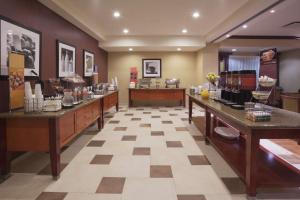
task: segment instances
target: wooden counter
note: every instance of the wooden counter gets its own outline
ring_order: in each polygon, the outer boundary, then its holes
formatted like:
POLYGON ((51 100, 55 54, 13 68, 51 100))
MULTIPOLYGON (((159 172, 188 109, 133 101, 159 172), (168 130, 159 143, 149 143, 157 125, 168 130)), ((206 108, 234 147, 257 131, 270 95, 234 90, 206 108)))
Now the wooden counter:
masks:
POLYGON ((129 88, 129 107, 131 107, 133 106, 133 102, 137 100, 146 100, 150 101, 157 100, 166 100, 171 101, 176 100, 180 102, 180 105, 185 107, 185 88, 151 88, 143 89, 129 88))
POLYGON ((274 159, 270 158, 269 154, 260 148, 260 139, 293 139, 300 138, 300 114, 276 108, 273 108, 272 117, 271 121, 267 122, 253 122, 245 118, 246 113, 242 110, 235 110, 218 102, 211 100, 204 100, 198 95, 188 95, 189 99, 189 121, 191 124, 192 114, 192 104, 194 103, 205 109, 205 137, 207 142, 212 144, 220 154, 231 166, 246 184, 247 194, 250 196, 255 196, 258 187, 300 187, 300 175, 289 169, 288 167, 274 159), (220 120, 225 123, 240 131, 243 136, 239 140, 233 141, 229 141, 218 136, 214 131, 214 129, 217 124, 217 120, 220 120))
POLYGON ((104 110, 115 106, 118 111, 118 91, 113 92, 108 92, 104 95, 98 98, 86 101, 70 109, 65 109, 55 112, 25 113, 21 110, 5 113, 0 113, 0 168, 2 176, 7 176, 10 171, 10 160, 9 156, 10 152, 22 151, 36 151, 49 152, 50 155, 52 174, 54 178, 58 178, 60 173, 60 149, 94 122, 98 121, 98 128, 101 129, 104 125, 103 120, 104 110), (106 101, 111 102, 107 106, 103 106, 106 101))

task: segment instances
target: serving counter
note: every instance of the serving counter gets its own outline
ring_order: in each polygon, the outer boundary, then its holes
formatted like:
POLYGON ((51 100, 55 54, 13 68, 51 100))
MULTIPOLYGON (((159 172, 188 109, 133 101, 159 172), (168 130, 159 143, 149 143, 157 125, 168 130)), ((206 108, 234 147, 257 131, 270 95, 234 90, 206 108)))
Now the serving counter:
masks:
POLYGON ((133 106, 134 101, 139 100, 145 100, 149 101, 158 100, 163 100, 172 101, 174 100, 179 101, 180 105, 185 107, 185 88, 147 88, 143 89, 133 88, 129 88, 129 107, 133 106))
POLYGON ((104 111, 114 106, 115 106, 118 111, 118 91, 112 91, 114 92, 109 92, 94 99, 88 100, 80 104, 69 109, 65 109, 55 112, 25 113, 23 110, 19 110, 6 113, 0 113, 0 163, 1 175, 4 176, 8 175, 10 171, 10 160, 9 156, 10 152, 25 151, 34 151, 49 152, 50 156, 52 175, 54 178, 58 178, 60 173, 60 149, 72 140, 75 136, 79 134, 93 123, 98 121, 98 129, 102 128, 104 124, 104 111))
POLYGON ((189 102, 189 121, 191 124, 193 104, 194 103, 205 109, 205 138, 207 142, 213 145, 220 154, 230 165, 246 184, 247 194, 250 196, 255 196, 258 187, 300 187, 300 174, 290 169, 287 164, 278 160, 274 159, 271 152, 268 152, 260 146, 260 139, 296 139, 300 138, 300 114, 276 108, 273 108, 271 121, 265 122, 253 122, 245 118, 247 113, 243 110, 236 110, 231 108, 216 101, 203 99, 198 95, 192 95, 188 94, 189 102), (214 132, 214 128, 217 126, 219 119, 224 124, 228 125, 239 131, 244 136, 234 141, 229 141, 221 137, 214 132))

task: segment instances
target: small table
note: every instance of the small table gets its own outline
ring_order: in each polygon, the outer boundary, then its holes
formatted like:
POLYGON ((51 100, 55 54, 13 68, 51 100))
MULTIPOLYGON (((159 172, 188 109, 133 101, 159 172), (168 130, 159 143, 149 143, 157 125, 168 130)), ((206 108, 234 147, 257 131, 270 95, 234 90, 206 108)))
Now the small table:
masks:
POLYGON ((129 107, 133 107, 133 102, 137 100, 142 100, 146 101, 146 100, 150 101, 157 100, 167 100, 171 101, 175 100, 179 101, 181 106, 185 107, 185 92, 186 88, 149 88, 145 89, 129 88, 129 107))

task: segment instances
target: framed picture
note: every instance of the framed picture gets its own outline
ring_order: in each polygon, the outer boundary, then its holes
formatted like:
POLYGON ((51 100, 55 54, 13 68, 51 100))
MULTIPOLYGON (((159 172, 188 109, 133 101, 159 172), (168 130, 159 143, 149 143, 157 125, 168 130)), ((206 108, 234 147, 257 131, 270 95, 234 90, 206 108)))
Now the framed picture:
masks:
POLYGON ((161 59, 143 59, 142 62, 143 62, 142 69, 143 74, 143 78, 161 78, 161 59))
POLYGON ((0 76, 8 76, 8 58, 10 52, 21 53, 25 55, 25 67, 24 76, 40 76, 41 50, 41 33, 37 31, 27 28, 12 21, 8 19, 1 18, 0 20, 1 26, 0 31, 1 29, 1 65, 0 76))
POLYGON ((58 67, 57 74, 58 72, 58 77, 65 77, 70 76, 75 74, 75 62, 76 56, 75 58, 76 53, 76 49, 74 46, 64 43, 60 41, 57 41, 57 57, 58 61, 57 62, 58 67))
POLYGON ((92 76, 94 69, 94 55, 93 53, 86 50, 84 50, 84 76, 87 77, 92 76))

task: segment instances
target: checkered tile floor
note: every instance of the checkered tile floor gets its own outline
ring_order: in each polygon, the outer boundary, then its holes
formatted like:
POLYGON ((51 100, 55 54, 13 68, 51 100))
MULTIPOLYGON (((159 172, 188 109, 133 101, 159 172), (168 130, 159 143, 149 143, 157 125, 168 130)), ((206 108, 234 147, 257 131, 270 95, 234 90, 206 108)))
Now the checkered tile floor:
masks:
MULTIPOLYGON (((88 131, 70 145, 62 154, 63 169, 59 180, 53 181, 49 175, 49 163, 40 170, 41 166, 33 162, 40 157, 27 155, 18 159, 19 165, 15 165, 13 176, 0 185, 0 199, 33 199, 44 200, 48 199, 65 200, 164 200, 217 200, 246 199, 244 185, 237 177, 213 148, 204 144, 202 135, 193 125, 189 125, 187 121, 187 109, 181 108, 129 108, 124 107, 117 113, 109 114, 104 128, 100 133, 93 130, 88 131), (32 160, 32 164, 21 170, 19 164, 23 160, 32 160), (71 155, 72 150, 76 152, 71 155), (38 168, 39 173, 35 174, 38 168), (30 158, 22 158, 26 156, 30 158)), ((200 109, 196 109, 193 115, 203 115, 200 109)), ((39 160, 47 160, 44 155, 39 160)))

